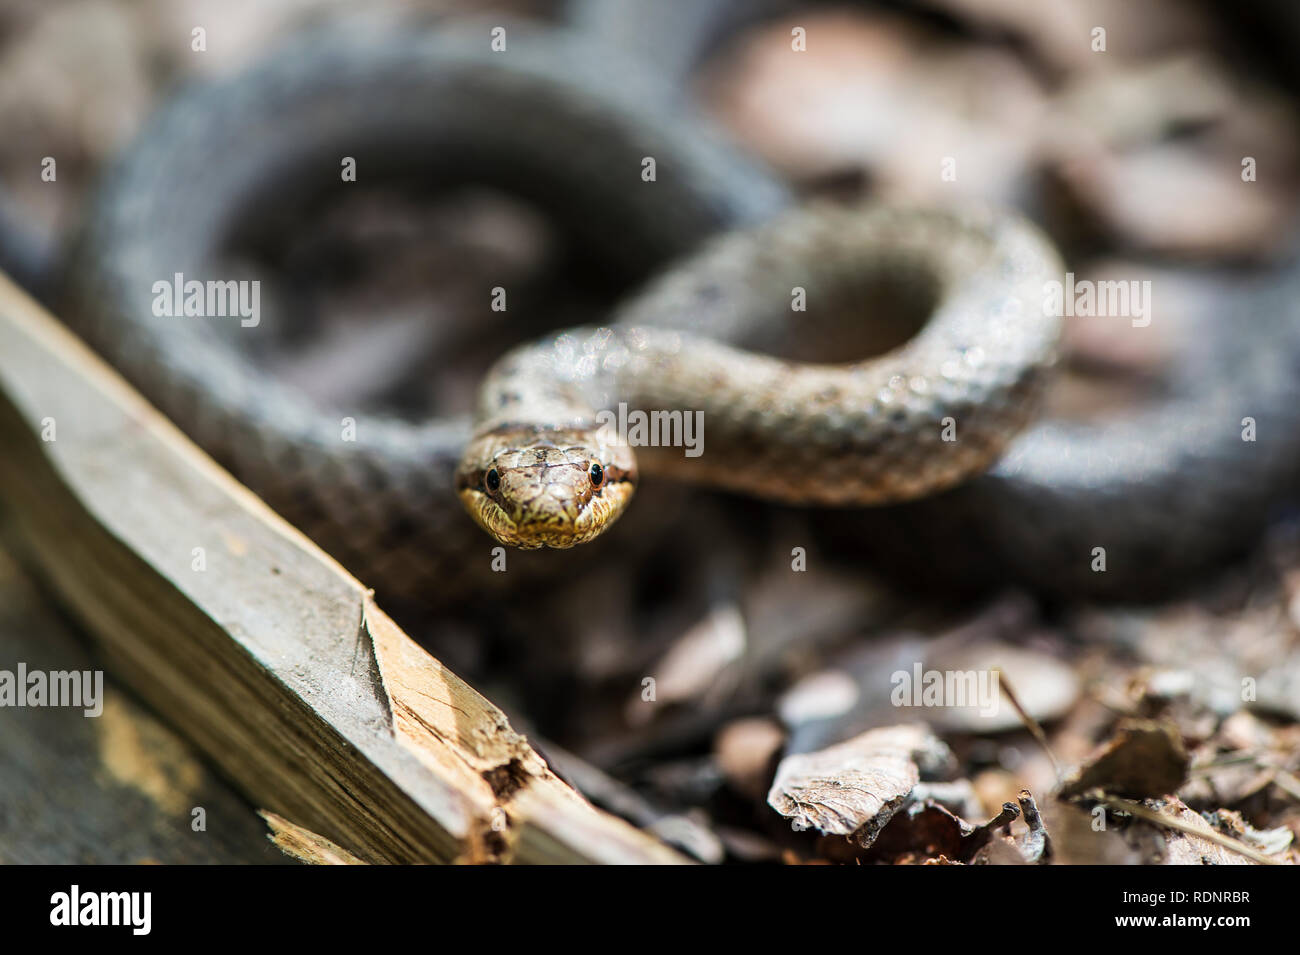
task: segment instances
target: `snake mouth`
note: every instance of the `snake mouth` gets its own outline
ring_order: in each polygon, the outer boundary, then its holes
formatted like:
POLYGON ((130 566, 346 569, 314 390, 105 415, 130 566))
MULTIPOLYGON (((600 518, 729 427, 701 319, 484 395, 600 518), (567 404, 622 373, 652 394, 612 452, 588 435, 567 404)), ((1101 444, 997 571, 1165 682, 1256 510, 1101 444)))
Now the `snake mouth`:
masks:
POLYGON ((583 505, 570 509, 534 506, 516 506, 511 513, 490 495, 476 488, 462 488, 459 496, 466 509, 478 524, 499 543, 524 550, 550 549, 567 549, 589 541, 600 535, 621 516, 634 492, 632 481, 610 483, 583 505))
POLYGON ((507 425, 475 437, 465 451, 456 476, 456 487, 463 505, 476 522, 498 542, 520 549, 567 549, 596 538, 622 514, 635 491, 636 463, 630 449, 607 442, 600 431, 556 428, 531 425, 507 425))

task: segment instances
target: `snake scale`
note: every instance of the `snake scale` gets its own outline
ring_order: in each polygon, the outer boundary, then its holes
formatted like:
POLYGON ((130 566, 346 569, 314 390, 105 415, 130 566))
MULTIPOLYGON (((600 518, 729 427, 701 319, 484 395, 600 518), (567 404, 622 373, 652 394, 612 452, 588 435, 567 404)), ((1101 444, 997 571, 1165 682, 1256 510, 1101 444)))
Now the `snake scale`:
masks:
POLYGON ((1041 289, 1060 264, 1048 241, 1026 224, 1005 214, 953 213, 913 208, 812 206, 713 242, 620 309, 612 327, 569 332, 506 357, 482 388, 475 440, 465 454, 458 482, 472 514, 499 539, 517 546, 565 546, 591 537, 622 510, 636 476, 635 454, 650 459, 656 472, 791 504, 870 505, 909 500, 953 485, 987 468, 1031 414, 1054 361, 1060 318, 1043 313, 1041 289), (934 294, 933 314, 919 334, 882 357, 846 364, 794 363, 721 342, 767 345, 807 330, 804 316, 790 307, 793 288, 859 321, 890 282, 934 294), (678 447, 622 447, 611 424, 596 426, 595 412, 621 403, 651 415, 676 411, 697 414, 703 423, 704 448, 693 462, 678 447))
POLYGON ((286 517, 365 580, 381 582, 384 594, 436 599, 485 583, 521 584, 529 565, 512 563, 511 575, 486 574, 490 543, 461 509, 452 480, 470 431, 469 420, 362 416, 355 442, 340 442, 340 419, 354 410, 322 408, 262 373, 251 359, 263 333, 290 319, 264 308, 259 327, 246 330, 216 321, 159 318, 152 313, 152 283, 179 273, 205 278, 230 278, 222 253, 247 225, 294 201, 341 196, 340 160, 352 156, 362 178, 410 174, 449 190, 473 183, 532 202, 589 256, 590 266, 633 282, 725 226, 763 220, 788 202, 784 188, 685 114, 654 110, 658 90, 617 59, 593 50, 566 32, 509 23, 507 52, 490 50, 490 23, 428 29, 353 18, 311 29, 229 78, 187 86, 169 99, 103 179, 65 264, 69 322, 195 440, 286 517), (662 171, 653 192, 634 188, 644 156, 656 156, 662 171))
MULTIPOLYGON (((1177 591, 1197 574, 1242 551, 1300 490, 1300 265, 1293 259, 1261 279, 1236 283, 1236 291, 1208 317, 1162 313, 1160 321, 1180 324, 1181 346, 1157 401, 1148 407, 1090 422, 1044 421, 1017 437, 1002 460, 988 473, 956 489, 905 506, 837 516, 821 523, 828 535, 856 551, 867 549, 907 579, 965 580, 979 587, 1015 579, 1047 593, 1128 598, 1177 591), (1106 573, 1096 571, 1092 554, 1101 546, 1109 559, 1106 573), (1246 420, 1254 423, 1254 439, 1242 441, 1246 420)), ((685 102, 696 70, 749 27, 834 3, 824 0, 662 0, 651 17, 637 0, 569 0, 570 15, 597 44, 617 45, 652 64, 685 102)), ((1267 37, 1293 37, 1295 16, 1284 6, 1261 0, 1255 19, 1267 37)))
POLYGON ((1199 566, 1240 542, 1296 467, 1296 348, 1271 348, 1267 329, 1188 367, 1173 400, 1130 426, 1073 430, 1048 423, 1025 430, 1052 366, 1059 323, 1041 309, 1042 282, 1063 270, 1048 241, 1014 216, 983 211, 816 207, 792 209, 784 186, 714 136, 626 61, 563 31, 510 25, 507 51, 491 51, 488 24, 431 30, 355 26, 316 29, 234 76, 191 87, 168 102, 103 181, 67 264, 70 321, 172 418, 267 501, 361 576, 399 596, 458 591, 461 582, 484 578, 491 541, 475 528, 457 499, 497 538, 523 547, 561 546, 593 536, 625 507, 639 469, 793 503, 847 506, 903 501, 956 485, 993 465, 991 473, 899 514, 906 538, 959 552, 967 525, 979 524, 977 562, 999 564, 1029 580, 1093 591, 1199 566), (151 310, 154 283, 178 273, 218 278, 223 252, 249 221, 299 196, 334 196, 344 155, 364 170, 411 171, 447 187, 482 183, 534 202, 606 269, 634 281, 681 260, 621 307, 606 326, 567 331, 504 356, 482 389, 476 421, 365 416, 352 442, 340 440, 340 414, 263 375, 251 358, 258 336, 198 319, 159 319, 151 310), (822 309, 862 316, 877 299, 900 298, 932 317, 915 336, 877 358, 853 363, 773 357, 809 334, 790 298, 797 287, 822 309), (704 454, 690 460, 677 448, 624 448, 592 415, 622 403, 637 409, 704 411, 704 454), (1146 544, 1143 574, 1090 577, 1077 571, 1101 534, 1146 544), (1237 432, 1240 404, 1261 417, 1264 439, 1243 457, 1237 432), (660 174, 652 184, 639 177, 644 157, 654 157, 660 174))

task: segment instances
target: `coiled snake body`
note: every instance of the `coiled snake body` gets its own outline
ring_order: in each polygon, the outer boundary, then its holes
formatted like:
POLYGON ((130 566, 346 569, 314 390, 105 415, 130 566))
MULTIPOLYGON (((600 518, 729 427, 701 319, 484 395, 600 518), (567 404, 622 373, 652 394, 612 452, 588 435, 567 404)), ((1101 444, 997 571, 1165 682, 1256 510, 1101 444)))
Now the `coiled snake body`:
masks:
MULTIPOLYGON (((486 25, 436 32, 348 27, 318 31, 235 77, 182 93, 163 109, 102 185, 68 267, 72 321, 168 414, 264 498, 363 577, 398 595, 457 592, 465 577, 482 577, 491 543, 469 521, 455 497, 498 539, 523 547, 563 546, 592 537, 621 513, 641 468, 785 501, 839 505, 899 502, 956 484, 991 465, 1030 417, 1053 360, 1059 321, 1041 310, 1043 282, 1062 270, 1048 242, 1015 218, 984 212, 813 208, 771 217, 790 202, 783 188, 679 111, 655 112, 665 98, 639 83, 634 70, 563 33, 511 26, 507 51, 492 52, 486 25), (486 183, 535 201, 608 268, 630 279, 647 274, 723 228, 770 220, 763 226, 720 238, 626 304, 608 327, 574 330, 506 356, 483 387, 476 422, 365 417, 354 442, 340 441, 338 409, 323 408, 263 375, 249 357, 257 336, 194 319, 162 319, 152 314, 153 283, 180 273, 211 278, 225 245, 249 220, 292 195, 331 195, 344 155, 364 170, 408 169, 447 184, 486 183), (797 288, 817 307, 852 311, 859 323, 886 291, 934 314, 913 339, 870 361, 796 363, 769 355, 808 333, 791 302, 797 288), (691 460, 678 448, 628 449, 594 413, 621 404, 641 411, 704 411, 703 453, 691 460), (657 159, 657 182, 640 179, 644 157, 657 159)), ((991 476, 974 482, 975 512, 996 515, 1001 503, 977 496, 990 479, 1022 488, 1044 446, 1068 469, 1052 515, 1030 502, 1022 514, 1068 530, 1069 510, 1080 501, 1091 518, 1125 522, 1122 496, 1097 507, 1098 482, 1109 480, 1086 444, 1030 430, 991 476)), ((1283 349, 1255 394, 1274 423, 1289 419, 1295 367, 1283 349)), ((1029 571, 1050 577, 1086 543, 1049 535, 1052 547, 1029 571)), ((1253 501, 1285 472, 1280 449, 1233 487, 1254 483, 1253 501)), ((1158 481, 1173 459, 1155 453, 1141 479, 1158 481)), ((1173 557, 1203 559, 1226 540, 1222 535, 1173 557)), ((970 509, 969 498, 941 507, 933 528, 970 509)), ((1254 373, 1257 346, 1231 366, 1254 373)))
POLYGON ((382 593, 438 601, 484 582, 518 586, 528 575, 528 562, 512 563, 510 575, 487 574, 491 543, 473 525, 456 499, 453 473, 470 434, 469 420, 446 418, 417 421, 320 406, 265 374, 252 359, 285 317, 266 308, 256 329, 223 320, 155 316, 152 285, 177 273, 202 280, 234 278, 222 254, 249 224, 265 221, 271 212, 341 195, 340 160, 354 158, 361 179, 413 174, 435 186, 481 185, 523 198, 538 207, 600 269, 629 282, 680 255, 722 227, 765 219, 789 201, 782 186, 679 111, 655 112, 658 96, 635 71, 563 32, 507 23, 508 49, 493 52, 490 29, 501 21, 433 30, 351 20, 306 33, 235 76, 183 89, 168 101, 109 172, 95 196, 65 267, 66 312, 74 326, 200 444, 281 513, 382 593), (656 156, 660 171, 652 190, 640 180, 642 159, 656 156), (340 441, 342 417, 356 416, 356 441, 340 441))
POLYGON ((596 427, 594 411, 623 404, 643 413, 696 413, 703 424, 704 447, 693 462, 679 449, 649 449, 656 471, 791 504, 872 505, 906 500, 943 489, 987 468, 1031 413, 1053 359, 1060 320, 1042 309, 1042 288, 1061 265, 1047 241, 1026 224, 1005 215, 883 208, 845 209, 826 206, 795 211, 761 227, 721 238, 650 287, 622 310, 614 327, 574 331, 506 356, 481 391, 476 437, 465 453, 457 481, 470 512, 498 539, 519 546, 567 546, 592 537, 622 512, 636 477, 632 450, 620 444, 609 423, 596 427), (933 314, 923 330, 905 344, 876 359, 840 365, 789 362, 723 343, 765 344, 806 333, 806 320, 790 306, 794 289, 844 311, 851 321, 870 322, 872 306, 891 283, 934 298, 933 314))

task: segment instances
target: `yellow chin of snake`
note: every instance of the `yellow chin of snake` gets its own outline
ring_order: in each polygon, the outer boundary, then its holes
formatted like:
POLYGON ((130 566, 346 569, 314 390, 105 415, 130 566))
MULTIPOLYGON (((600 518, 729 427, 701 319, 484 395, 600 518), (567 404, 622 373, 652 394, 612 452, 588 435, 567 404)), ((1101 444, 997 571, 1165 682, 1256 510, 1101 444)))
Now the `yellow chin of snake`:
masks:
POLYGON ((553 508, 530 510, 527 505, 521 506, 515 516, 511 516, 498 502, 478 488, 463 488, 459 493, 462 502, 468 512, 485 531, 501 544, 527 550, 544 548, 565 549, 590 541, 606 531, 623 513, 634 494, 635 486, 631 481, 609 484, 572 514, 553 508))

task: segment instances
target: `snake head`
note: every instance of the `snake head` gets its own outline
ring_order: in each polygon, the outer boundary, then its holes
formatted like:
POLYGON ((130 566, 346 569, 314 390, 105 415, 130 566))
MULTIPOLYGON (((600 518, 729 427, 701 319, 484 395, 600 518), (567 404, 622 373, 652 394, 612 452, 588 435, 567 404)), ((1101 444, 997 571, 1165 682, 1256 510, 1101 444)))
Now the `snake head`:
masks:
POLYGON ((633 496, 636 478, 635 458, 630 448, 614 440, 610 428, 582 429, 527 425, 507 425, 476 436, 467 447, 457 471, 457 492, 470 515, 498 542, 523 549, 568 548, 593 539, 615 522, 633 496))

